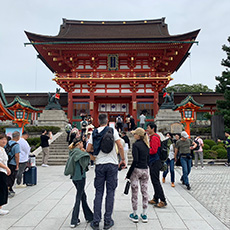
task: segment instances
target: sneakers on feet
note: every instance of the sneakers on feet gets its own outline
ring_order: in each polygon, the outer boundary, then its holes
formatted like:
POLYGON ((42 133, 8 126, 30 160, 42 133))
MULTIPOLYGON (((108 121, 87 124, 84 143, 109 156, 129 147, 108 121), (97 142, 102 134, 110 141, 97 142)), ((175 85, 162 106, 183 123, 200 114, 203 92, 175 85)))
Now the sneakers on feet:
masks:
POLYGON ((148 221, 147 215, 145 215, 141 214, 140 216, 143 223, 147 223, 148 221))
POLYGON ((156 205, 158 202, 154 199, 150 200, 149 199, 148 203, 154 205, 156 205))
POLYGON ((93 222, 93 220, 90 224, 91 228, 94 230, 99 230, 99 223, 97 222, 93 222))
POLYGON ((165 183, 165 177, 162 178, 162 183, 165 183))
POLYGON ((227 168, 228 166, 229 168, 230 164, 226 162, 225 165, 227 168))
POLYGON ((79 218, 77 224, 70 224, 70 228, 76 228, 79 224, 80 226, 80 220, 79 218))
POLYGON ((15 192, 13 191, 8 191, 8 198, 13 198, 15 196, 15 192))
POLYGON ((201 169, 203 169, 201 170, 205 169, 204 165, 201 169))
POLYGON ((182 183, 184 185, 183 175, 180 180, 182 183))
POLYGON ((103 229, 109 229, 114 225, 114 221, 112 220, 108 222, 109 221, 106 221, 104 223, 104 225, 103 229))
POLYGON ((189 184, 187 186, 186 184, 187 190, 188 190, 192 189, 191 188, 189 184))
POLYGON ((7 210, 0 209, 0 215, 6 215, 10 212, 7 210))
POLYGON ((198 167, 193 167, 196 169, 198 169, 198 167))
POLYGON ((15 188, 24 188, 28 186, 25 184, 18 184, 20 185, 16 184, 15 188))
POLYGON ((137 213, 135 216, 134 213, 132 213, 129 215, 130 221, 131 219, 134 223, 138 223, 138 219, 139 220, 137 213))
POLYGON ((42 164, 42 167, 49 167, 49 165, 47 164, 42 164))
POLYGON ((173 181, 171 184, 171 187, 175 187, 175 185, 173 181))
POLYGON ((162 208, 166 206, 167 206, 166 200, 165 202, 161 201, 159 203, 154 206, 158 208, 162 208))

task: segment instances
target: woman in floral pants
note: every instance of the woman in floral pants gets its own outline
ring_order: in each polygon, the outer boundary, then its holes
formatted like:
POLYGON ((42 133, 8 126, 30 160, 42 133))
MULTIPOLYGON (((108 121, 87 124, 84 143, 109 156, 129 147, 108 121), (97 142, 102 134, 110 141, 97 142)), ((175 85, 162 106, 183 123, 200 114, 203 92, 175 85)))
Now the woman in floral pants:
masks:
POLYGON ((142 222, 147 223, 148 221, 147 217, 148 195, 148 182, 149 176, 148 171, 149 149, 149 144, 148 137, 143 128, 138 128, 132 132, 136 141, 133 145, 132 149, 133 161, 131 166, 127 174, 126 178, 131 180, 132 197, 131 199, 132 203, 133 213, 131 213, 129 217, 133 222, 137 223, 139 219, 138 214, 137 216, 138 196, 138 184, 140 183, 141 186, 142 200, 143 211, 140 216, 142 222))

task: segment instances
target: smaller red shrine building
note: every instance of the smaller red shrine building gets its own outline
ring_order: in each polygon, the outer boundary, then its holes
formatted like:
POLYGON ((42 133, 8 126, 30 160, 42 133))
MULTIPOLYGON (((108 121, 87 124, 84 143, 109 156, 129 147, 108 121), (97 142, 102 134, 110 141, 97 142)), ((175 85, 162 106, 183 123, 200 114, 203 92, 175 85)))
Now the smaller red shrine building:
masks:
POLYGON ((44 63, 55 75, 54 81, 68 93, 68 117, 71 122, 80 122, 82 113, 90 114, 94 119, 97 126, 97 117, 99 113, 107 113, 110 121, 113 121, 119 113, 123 118, 128 114, 133 115, 135 121, 144 110, 147 114, 147 119, 153 120, 158 111, 158 94, 172 80, 171 74, 178 70, 188 56, 191 47, 195 42, 199 30, 184 34, 171 36, 164 19, 136 21, 87 21, 69 20, 63 19, 63 23, 57 36, 46 36, 25 32, 31 43, 26 44, 32 44, 39 54, 39 57, 44 63))

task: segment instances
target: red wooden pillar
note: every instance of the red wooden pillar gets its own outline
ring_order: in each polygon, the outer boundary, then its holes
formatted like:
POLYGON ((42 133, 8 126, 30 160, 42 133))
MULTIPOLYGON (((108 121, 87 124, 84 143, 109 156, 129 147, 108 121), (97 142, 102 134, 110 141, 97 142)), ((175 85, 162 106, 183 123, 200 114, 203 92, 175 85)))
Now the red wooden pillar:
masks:
POLYGON ((94 92, 90 92, 90 96, 89 105, 90 114, 94 121, 96 121, 94 120, 98 118, 95 118, 95 103, 94 99, 95 101, 94 92))
POLYGON ((159 109, 159 104, 158 106, 159 100, 159 93, 156 91, 154 91, 154 100, 153 104, 154 116, 154 120, 157 114, 159 109))
POLYGON ((136 91, 133 91, 132 96, 132 115, 135 121, 136 124, 137 121, 137 106, 136 95, 136 91))
POLYGON ((72 92, 68 92, 68 111, 67 116, 69 121, 72 123, 73 113, 73 97, 72 92))

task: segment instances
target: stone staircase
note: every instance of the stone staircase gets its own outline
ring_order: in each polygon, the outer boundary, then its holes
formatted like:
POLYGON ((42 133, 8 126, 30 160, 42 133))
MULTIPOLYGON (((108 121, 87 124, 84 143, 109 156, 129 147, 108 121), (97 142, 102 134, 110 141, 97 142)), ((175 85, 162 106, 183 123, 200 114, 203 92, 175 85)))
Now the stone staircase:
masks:
MULTIPOLYGON (((64 131, 61 136, 56 139, 55 141, 50 144, 49 151, 49 157, 48 164, 51 165, 65 165, 66 162, 68 158, 69 153, 68 146, 68 142, 66 142, 66 139, 67 135, 64 131)), ((42 161, 42 153, 40 153, 36 158, 36 163, 37 165, 41 165, 42 161)))

